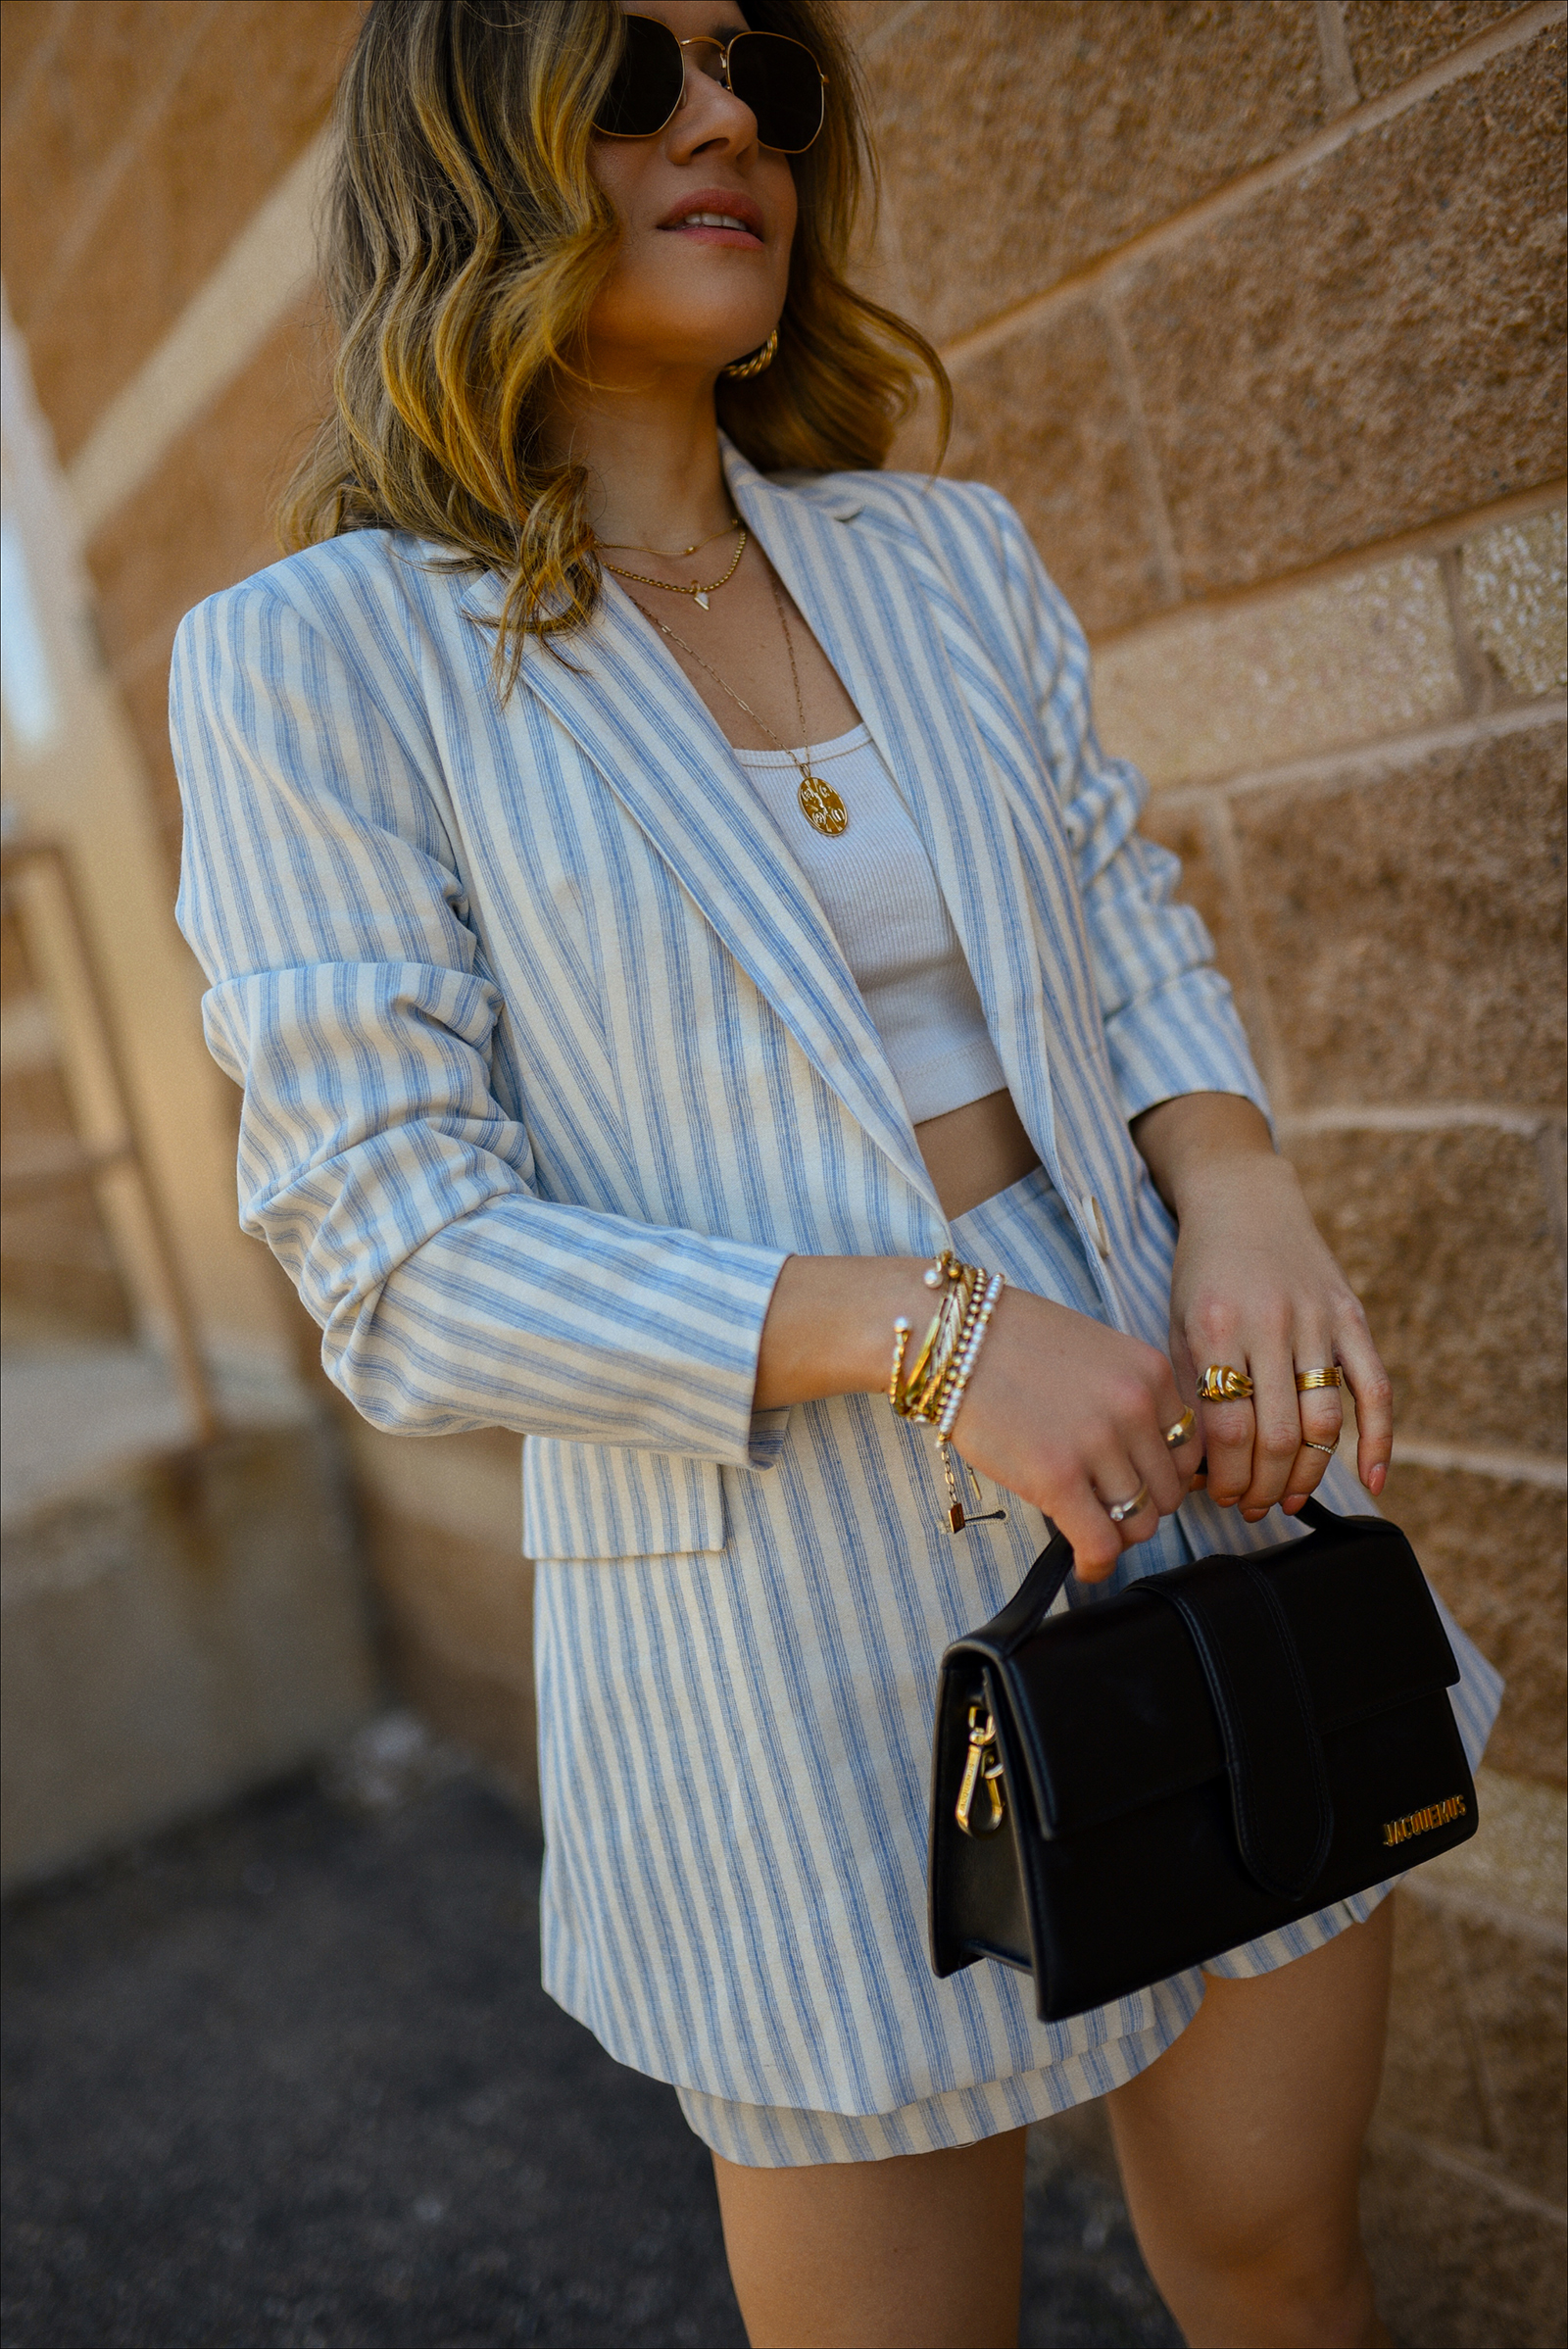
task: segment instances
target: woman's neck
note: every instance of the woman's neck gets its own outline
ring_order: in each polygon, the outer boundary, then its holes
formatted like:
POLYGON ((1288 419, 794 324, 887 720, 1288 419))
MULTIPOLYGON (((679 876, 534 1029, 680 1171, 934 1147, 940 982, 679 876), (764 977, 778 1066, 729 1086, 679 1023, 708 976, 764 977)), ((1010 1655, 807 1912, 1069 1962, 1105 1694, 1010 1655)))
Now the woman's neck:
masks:
POLYGON ((600 382, 562 405, 549 437, 553 456, 584 465, 592 477, 591 515, 596 534, 604 543, 679 550, 723 527, 733 510, 721 464, 710 375, 694 380, 688 375, 681 381, 641 382, 634 391, 600 382))

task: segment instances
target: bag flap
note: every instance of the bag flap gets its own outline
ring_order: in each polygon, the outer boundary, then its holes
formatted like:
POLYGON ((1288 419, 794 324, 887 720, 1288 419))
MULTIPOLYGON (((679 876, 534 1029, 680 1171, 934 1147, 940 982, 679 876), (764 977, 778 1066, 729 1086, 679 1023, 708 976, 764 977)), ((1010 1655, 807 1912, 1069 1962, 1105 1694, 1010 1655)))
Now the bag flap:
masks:
MULTIPOLYGON (((1203 1666, 1180 1612, 1136 1583, 1113 1597, 1039 1623, 1027 1635, 993 1643, 988 1630, 957 1645, 990 1667, 992 1682, 1007 1699, 1013 1746, 1025 1756, 1042 1831, 1052 1836, 1099 1824, 1225 1774, 1227 1753, 1203 1666)), ((1309 1719, 1319 1736, 1449 1686, 1459 1677, 1452 1652, 1415 1556, 1398 1529, 1377 1519, 1353 1519, 1250 1556, 1244 1566, 1264 1577, 1296 1645, 1309 1719)), ((1244 1565, 1244 1560, 1214 1558, 1150 1580, 1176 1591, 1244 1565)))

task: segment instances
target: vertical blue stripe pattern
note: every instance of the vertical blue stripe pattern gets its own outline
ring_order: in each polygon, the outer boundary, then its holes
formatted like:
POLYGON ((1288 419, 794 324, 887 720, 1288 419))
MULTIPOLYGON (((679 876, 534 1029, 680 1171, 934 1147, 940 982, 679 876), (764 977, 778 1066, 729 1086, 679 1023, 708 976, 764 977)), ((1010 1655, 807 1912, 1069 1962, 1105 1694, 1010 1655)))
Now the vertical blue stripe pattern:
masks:
MULTIPOLYGON (((320 1327, 325 1370, 375 1426, 415 1437, 498 1425, 522 1437, 523 1544, 536 1561, 547 1986, 621 2059, 704 2098, 788 2115, 886 2116, 955 2096, 974 2115, 1099 2092, 1167 2044, 1197 2002, 1195 1982, 1164 1985, 1060 2028, 1036 2023, 1026 1983, 990 1965, 938 1984, 923 1949, 926 1774, 936 1661, 948 1639, 995 1611, 1041 1543, 1037 1512, 951 1540, 927 1445, 868 1397, 754 1413, 757 1349, 777 1271, 789 1253, 927 1255, 950 1240, 1038 1292, 1163 1345, 1174 1234, 1127 1132, 1142 1107, 1194 1089, 1263 1097, 1200 921, 1173 900, 1176 862, 1136 833, 1145 786, 1094 739, 1086 644, 1006 503, 986 489, 881 474, 765 480, 725 445, 729 489, 839 671, 921 829, 1042 1172, 949 1230, 879 1039, 808 882, 702 703, 615 583, 565 663, 533 647, 505 709, 487 681, 496 583, 433 569, 430 549, 384 532, 354 534, 293 557, 196 609, 176 641, 171 717, 187 821, 178 918, 206 972, 208 1044, 244 1092, 238 1172, 241 1224, 273 1248, 320 1327)), ((1249 1546, 1281 1537, 1196 1502, 1118 1569, 1121 1580, 1200 1548, 1249 1546)), ((1476 1742, 1495 1710, 1495 1680, 1465 1641, 1461 1717, 1476 1742)), ((1242 1971, 1297 1953, 1271 1944, 1234 1957, 1242 1971)))

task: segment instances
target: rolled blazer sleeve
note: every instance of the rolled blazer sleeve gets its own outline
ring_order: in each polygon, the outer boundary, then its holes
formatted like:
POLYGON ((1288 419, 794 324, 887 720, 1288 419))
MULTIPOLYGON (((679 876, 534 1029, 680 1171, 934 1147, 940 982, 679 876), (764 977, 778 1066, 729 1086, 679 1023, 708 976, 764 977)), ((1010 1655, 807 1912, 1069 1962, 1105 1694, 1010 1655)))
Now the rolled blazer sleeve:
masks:
POLYGON ((1137 832, 1150 788, 1137 768, 1102 752, 1093 729, 1090 652, 1081 627, 1048 574, 1011 505, 987 490, 1000 541, 999 552, 1023 651, 1030 696, 1044 734, 1073 846, 1097 989, 1120 1105, 1128 1121, 1163 1100, 1201 1090, 1241 1095, 1269 1114, 1268 1097, 1256 1071, 1229 984, 1214 966, 1214 945, 1199 913, 1174 899, 1181 871, 1178 857, 1137 832))
POLYGON ((390 1432, 432 1436, 484 1426, 749 1465, 753 1454, 752 1399, 761 1329, 784 1253, 541 1199, 526 1132, 491 1092, 491 1047, 502 1001, 480 966, 446 826, 436 754, 406 659, 385 641, 349 649, 266 573, 199 607, 180 627, 172 668, 172 728, 187 824, 177 919, 211 981, 203 1011, 210 1050, 244 1092, 239 1159, 240 1222, 273 1249, 322 1332, 328 1375, 368 1421, 390 1432))

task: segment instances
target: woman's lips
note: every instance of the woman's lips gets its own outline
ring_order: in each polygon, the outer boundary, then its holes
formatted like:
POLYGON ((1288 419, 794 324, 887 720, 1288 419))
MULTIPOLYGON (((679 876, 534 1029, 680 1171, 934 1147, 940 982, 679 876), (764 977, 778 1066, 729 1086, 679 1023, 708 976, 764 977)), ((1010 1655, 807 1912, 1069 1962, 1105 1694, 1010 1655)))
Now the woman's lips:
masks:
POLYGON ((660 223, 663 232, 679 234, 694 241, 752 250, 763 249, 763 219, 754 201, 719 188, 694 191, 660 223))
POLYGON ((756 250, 762 250, 762 240, 748 230, 737 227, 721 226, 693 220, 684 220, 664 232, 680 235, 692 241, 756 250))

